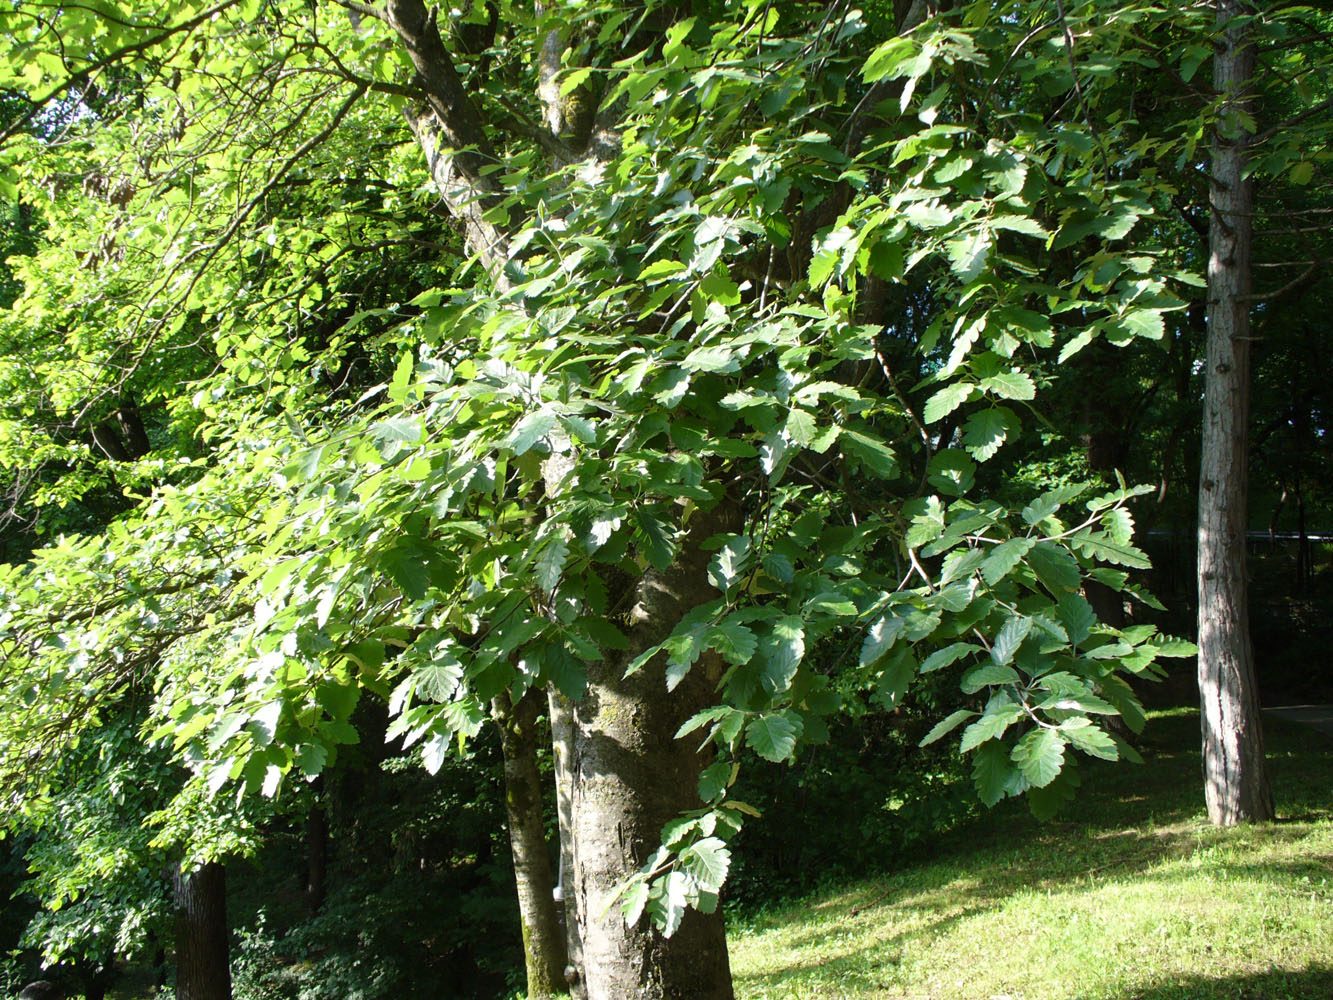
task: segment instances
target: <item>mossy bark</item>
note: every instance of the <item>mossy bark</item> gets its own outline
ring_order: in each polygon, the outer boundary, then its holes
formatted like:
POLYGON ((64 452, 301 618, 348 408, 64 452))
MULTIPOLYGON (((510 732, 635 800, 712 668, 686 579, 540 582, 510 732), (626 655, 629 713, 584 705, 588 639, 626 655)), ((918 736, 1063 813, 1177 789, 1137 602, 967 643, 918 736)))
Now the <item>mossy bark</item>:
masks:
POLYGON ((554 878, 546 840, 542 804, 542 781, 537 762, 539 735, 538 723, 542 706, 541 691, 529 690, 515 705, 506 693, 493 702, 493 715, 500 731, 504 763, 506 807, 520 913, 528 993, 530 997, 548 997, 565 993, 566 947, 553 896, 554 878))

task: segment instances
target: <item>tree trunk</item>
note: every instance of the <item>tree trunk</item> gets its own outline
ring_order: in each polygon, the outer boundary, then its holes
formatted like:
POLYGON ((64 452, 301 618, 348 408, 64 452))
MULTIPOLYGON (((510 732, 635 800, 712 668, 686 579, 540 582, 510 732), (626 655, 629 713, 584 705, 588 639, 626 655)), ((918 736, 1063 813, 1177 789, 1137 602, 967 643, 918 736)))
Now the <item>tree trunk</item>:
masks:
POLYGON ((317 779, 321 796, 311 807, 306 820, 305 829, 307 864, 307 875, 305 893, 306 910, 309 915, 315 915, 322 906, 326 897, 328 845, 329 837, 328 817, 322 802, 322 779, 317 779))
POLYGON ((1255 65, 1247 28, 1231 23, 1246 12, 1237 0, 1218 0, 1219 46, 1214 58, 1214 87, 1224 99, 1213 139, 1205 392, 1198 522, 1199 665, 1205 794, 1210 820, 1220 825, 1271 819, 1275 812, 1267 773, 1248 619, 1246 571, 1247 490, 1247 430, 1249 403, 1249 312, 1252 188, 1245 176, 1247 133, 1234 112, 1245 107, 1255 65))
POLYGON ((588 695, 575 705, 575 780, 573 789, 574 883, 582 941, 583 973, 589 1000, 681 998, 692 1000, 731 1000, 733 993, 721 910, 708 915, 692 909, 669 941, 644 921, 634 927, 627 927, 618 906, 611 903, 619 887, 660 844, 662 825, 686 810, 700 807, 696 779, 708 758, 697 750, 698 738, 675 739, 680 724, 714 700, 719 668, 703 657, 674 691, 668 694, 661 656, 628 678, 624 667, 637 653, 663 640, 683 614, 716 595, 706 578, 707 555, 698 546, 705 538, 736 527, 718 512, 699 516, 684 538, 677 562, 665 572, 649 571, 637 586, 637 603, 630 616, 630 651, 589 667, 588 695))
POLYGON ((565 973, 567 962, 564 932, 560 926, 553 894, 554 882, 543 822, 542 797, 543 785, 537 765, 539 691, 530 689, 517 704, 511 704, 508 693, 498 696, 493 703, 493 716, 499 729, 504 760, 505 792, 509 833, 521 919, 528 997, 549 997, 566 992, 565 973))
POLYGON ((572 890, 574 863, 572 812, 574 741, 574 716, 573 703, 552 685, 548 691, 549 716, 551 730, 559 838, 558 912, 564 928, 567 953, 565 980, 572 1000, 583 1000, 587 996, 582 971, 582 951, 576 893, 572 890))
POLYGON ((226 912, 225 870, 221 864, 210 863, 189 874, 179 869, 173 877, 176 915, 176 1000, 230 1000, 229 941, 226 912))

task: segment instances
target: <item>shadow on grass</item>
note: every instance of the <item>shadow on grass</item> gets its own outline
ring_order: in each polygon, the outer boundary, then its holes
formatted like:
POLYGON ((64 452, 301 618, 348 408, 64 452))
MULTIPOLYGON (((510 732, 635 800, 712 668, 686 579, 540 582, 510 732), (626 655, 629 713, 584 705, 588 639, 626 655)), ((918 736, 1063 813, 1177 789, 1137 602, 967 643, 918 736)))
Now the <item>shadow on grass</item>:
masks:
MULTIPOLYGON (((861 882, 805 903, 751 916, 744 934, 772 935, 773 958, 762 971, 744 972, 736 979, 746 993, 762 996, 874 996, 893 987, 914 994, 911 970, 898 968, 967 919, 1026 895, 1055 899, 1075 913, 1097 910, 1094 895, 1110 885, 1165 899, 1180 891, 1181 861, 1213 878, 1249 881, 1282 892, 1328 894, 1333 859, 1315 850, 1293 859, 1290 853, 1333 816, 1328 790, 1333 769, 1333 749, 1323 735, 1282 722, 1267 725, 1275 787, 1284 820, 1268 825, 1224 831, 1208 825, 1202 811, 1196 714, 1154 719, 1142 747, 1147 762, 1143 767, 1098 764, 1084 769, 1084 786, 1065 820, 1039 825, 1017 802, 1007 803, 977 822, 940 838, 929 852, 882 879, 861 882)), ((1302 971, 1273 971, 1221 979, 1200 975, 1195 981, 1147 985, 1126 981, 1124 995, 1146 998, 1227 997, 1333 997, 1333 974, 1327 965, 1313 965, 1302 971)), ((1257 942, 1253 964, 1263 963, 1262 942, 1257 942)))
POLYGON ((1313 964, 1304 969, 1291 971, 1272 971, 1214 978, 1203 975, 1180 979, 1173 982, 1136 987, 1125 994, 1125 1000, 1247 1000, 1316 1000, 1333 996, 1333 965, 1313 964))

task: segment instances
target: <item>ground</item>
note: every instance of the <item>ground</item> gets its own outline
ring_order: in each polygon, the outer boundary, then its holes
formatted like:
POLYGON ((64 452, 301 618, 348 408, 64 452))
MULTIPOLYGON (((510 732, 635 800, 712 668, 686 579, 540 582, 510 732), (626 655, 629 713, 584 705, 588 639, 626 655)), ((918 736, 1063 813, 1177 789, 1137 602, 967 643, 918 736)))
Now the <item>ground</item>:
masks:
POLYGON ((924 998, 980 1000, 1265 998, 1333 998, 1333 739, 1320 730, 1275 717, 1266 723, 1280 819, 1272 825, 1221 831, 1207 824, 1202 809, 1197 713, 1182 709, 1155 715, 1141 743, 1147 764, 1086 766, 1079 798, 1061 819, 1039 825, 1016 803, 1007 803, 977 823, 939 839, 927 859, 886 859, 886 874, 732 921, 732 963, 740 998, 924 998))

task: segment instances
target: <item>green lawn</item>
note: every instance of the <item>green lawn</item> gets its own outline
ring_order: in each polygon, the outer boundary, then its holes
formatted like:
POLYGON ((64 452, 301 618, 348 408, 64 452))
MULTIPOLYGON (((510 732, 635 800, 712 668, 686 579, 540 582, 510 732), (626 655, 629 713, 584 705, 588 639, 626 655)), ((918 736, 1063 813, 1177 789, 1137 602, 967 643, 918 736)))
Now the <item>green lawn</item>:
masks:
POLYGON ((731 922, 731 951, 738 996, 745 998, 882 997, 1037 1000, 1049 998, 1333 998, 1333 738, 1302 727, 1270 720, 1267 730, 1280 819, 1273 825, 1222 831, 1209 826, 1202 815, 1197 713, 1181 710, 1155 715, 1141 744, 1147 764, 1086 767, 1080 796, 1061 821, 1038 825, 1018 803, 1006 803, 982 821, 939 840, 926 857, 885 859, 888 873, 731 922))

